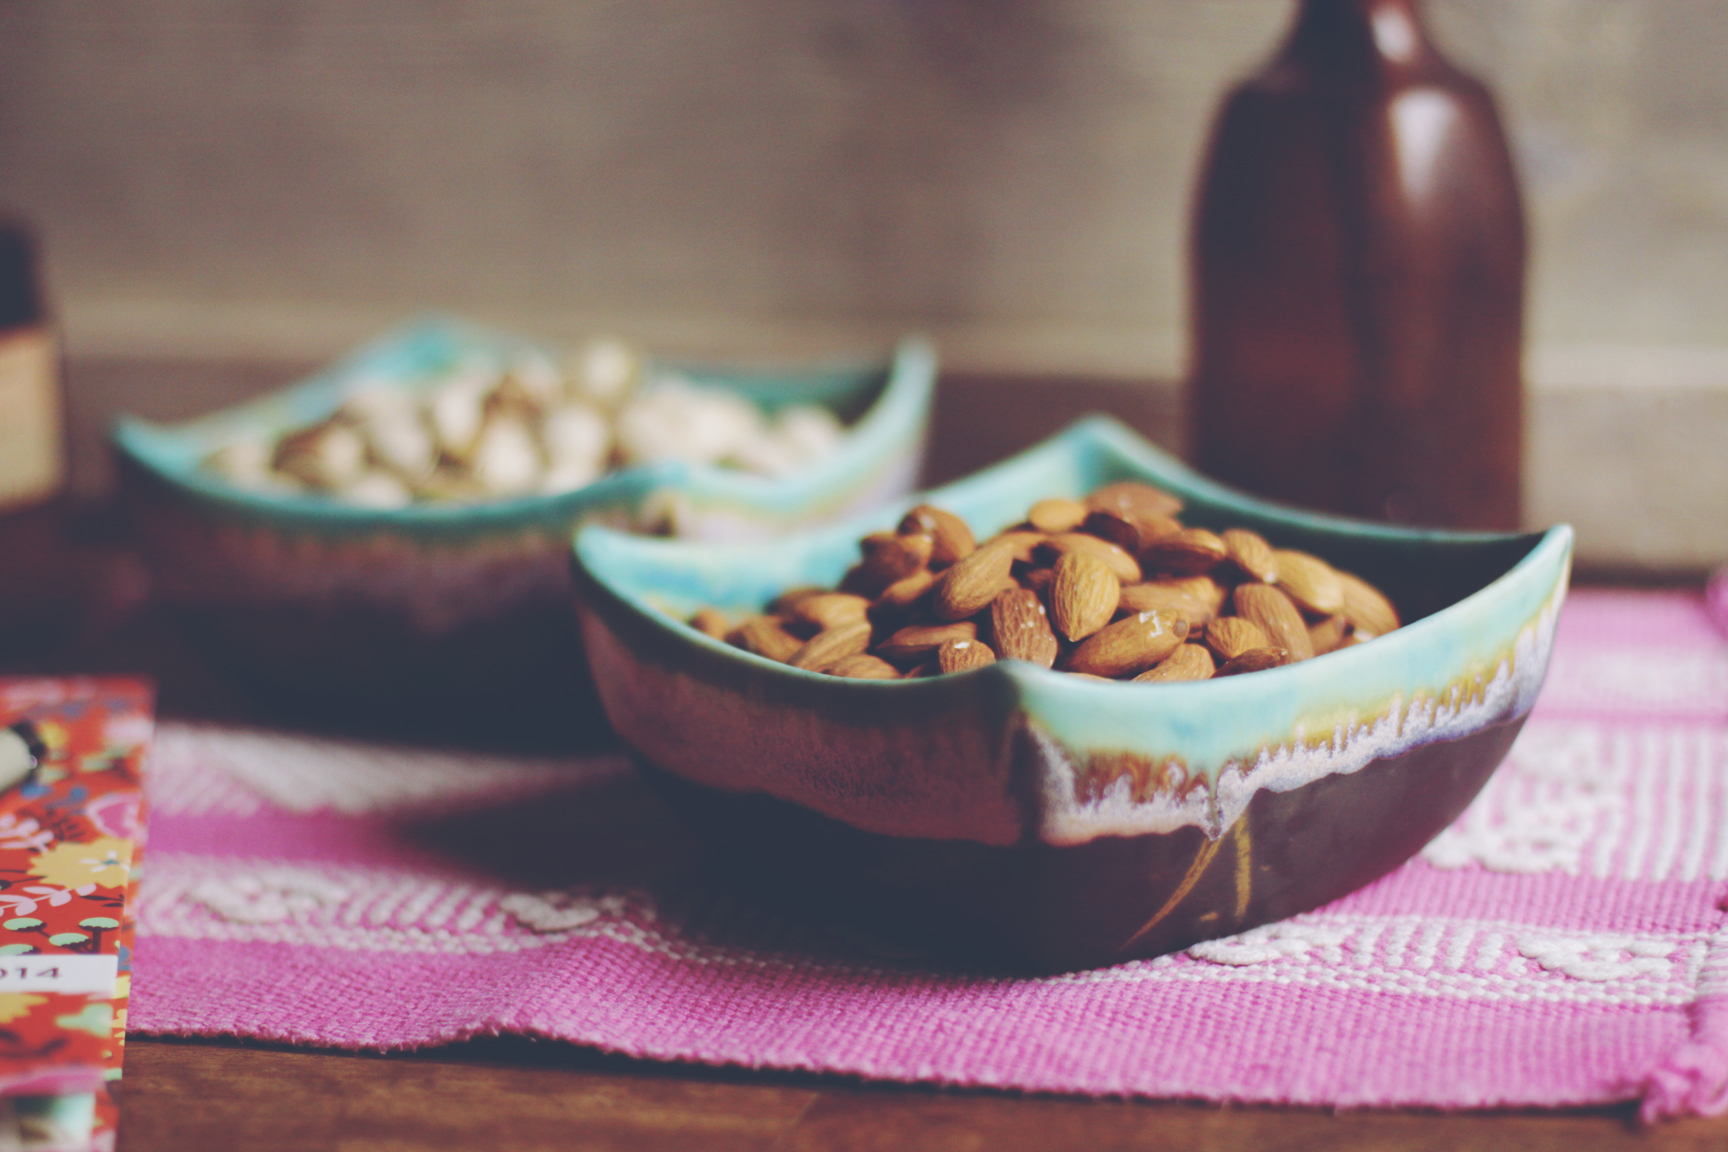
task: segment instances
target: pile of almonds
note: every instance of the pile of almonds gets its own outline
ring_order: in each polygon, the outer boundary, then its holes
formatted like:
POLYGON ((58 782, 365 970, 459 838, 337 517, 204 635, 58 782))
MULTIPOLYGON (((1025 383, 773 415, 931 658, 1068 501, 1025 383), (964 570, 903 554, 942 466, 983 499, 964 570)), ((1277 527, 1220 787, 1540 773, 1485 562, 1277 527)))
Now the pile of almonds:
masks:
POLYGON ((1181 525, 1179 499, 1141 482, 1120 482, 1098 489, 1084 500, 1044 499, 1031 506, 1026 521, 978 544, 964 520, 927 504, 909 510, 894 532, 874 533, 861 541, 862 561, 849 571, 838 590, 800 589, 782 594, 762 613, 736 623, 714 608, 700 609, 689 623, 709 635, 794 667, 850 678, 889 679, 962 672, 1008 657, 1093 678, 1157 682, 1205 679, 1273 668, 1371 639, 1400 625, 1394 606, 1378 589, 1306 552, 1273 548, 1257 533, 1236 527, 1220 533, 1181 525))
POLYGON ((208 456, 205 467, 240 487, 265 492, 316 492, 363 507, 396 508, 418 501, 474 502, 535 494, 560 494, 589 485, 613 468, 672 460, 740 468, 770 476, 787 475, 833 452, 843 432, 832 411, 815 405, 791 405, 770 418, 750 401, 731 391, 701 385, 673 372, 651 370, 638 353, 616 339, 593 340, 562 365, 544 353, 528 352, 504 361, 478 357, 459 363, 424 387, 411 389, 394 380, 361 381, 327 420, 277 436, 260 435, 227 443, 208 456))

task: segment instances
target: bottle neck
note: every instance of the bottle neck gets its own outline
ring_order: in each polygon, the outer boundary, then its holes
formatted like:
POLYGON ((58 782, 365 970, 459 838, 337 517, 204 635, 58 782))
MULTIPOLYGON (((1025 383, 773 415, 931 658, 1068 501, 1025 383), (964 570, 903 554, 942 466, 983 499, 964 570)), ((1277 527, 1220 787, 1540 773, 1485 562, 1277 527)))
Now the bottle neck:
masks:
POLYGON ((1423 69, 1438 58, 1429 40, 1417 0, 1303 0, 1286 50, 1304 57, 1330 71, 1353 71, 1368 69, 1395 73, 1423 69))

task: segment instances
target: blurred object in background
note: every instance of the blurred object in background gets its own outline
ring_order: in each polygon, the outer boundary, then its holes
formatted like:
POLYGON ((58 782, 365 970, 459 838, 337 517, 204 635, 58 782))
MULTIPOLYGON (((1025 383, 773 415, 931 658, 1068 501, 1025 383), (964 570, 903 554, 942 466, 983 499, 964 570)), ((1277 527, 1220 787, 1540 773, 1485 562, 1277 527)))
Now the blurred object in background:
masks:
POLYGON ((1511 529, 1520 523, 1521 367, 1525 239, 1519 194, 1500 120, 1487 89, 1446 62, 1427 38, 1415 0, 1303 0, 1293 32, 1276 58, 1232 92, 1217 123, 1199 195, 1192 251, 1195 349, 1190 398, 1191 444, 1199 468, 1219 480, 1292 503, 1359 516, 1438 526, 1511 529))
POLYGON ((54 336, 40 280, 35 239, 29 227, 18 220, 0 217, 0 655, 43 645, 57 628, 55 596, 61 527, 56 501, 66 480, 62 382, 54 336))
POLYGON ((136 567, 111 564, 77 539, 82 533, 67 508, 66 428, 63 377, 54 323, 43 286, 34 234, 26 223, 0 216, 0 667, 18 670, 63 649, 112 615, 105 608, 141 598, 136 567))
POLYGON ((49 501, 65 483, 65 463, 62 397, 54 337, 42 296, 34 240, 29 230, 17 221, 0 218, 0 511, 14 512, 49 501))

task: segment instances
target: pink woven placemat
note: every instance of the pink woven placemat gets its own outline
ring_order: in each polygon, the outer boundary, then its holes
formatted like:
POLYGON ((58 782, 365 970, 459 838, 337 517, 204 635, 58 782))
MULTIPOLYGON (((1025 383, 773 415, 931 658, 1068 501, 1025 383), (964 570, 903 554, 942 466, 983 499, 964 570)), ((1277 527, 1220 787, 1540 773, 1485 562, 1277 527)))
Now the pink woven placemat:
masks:
POLYGON ((136 1033, 244 1036, 336 1046, 394 1048, 504 1031, 555 1037, 639 1056, 1034 1090, 1339 1105, 1573 1105, 1641 1098, 1647 1117, 1728 1109, 1728 649, 1698 595, 1575 593, 1562 619, 1547 688, 1523 735, 1478 802, 1417 859, 1371 887, 1305 916, 1155 960, 1046 979, 1006 979, 883 956, 828 929, 784 923, 705 886, 695 852, 620 760, 542 762, 389 749, 265 732, 163 724, 153 758, 153 849, 141 901, 131 1026, 136 1033))

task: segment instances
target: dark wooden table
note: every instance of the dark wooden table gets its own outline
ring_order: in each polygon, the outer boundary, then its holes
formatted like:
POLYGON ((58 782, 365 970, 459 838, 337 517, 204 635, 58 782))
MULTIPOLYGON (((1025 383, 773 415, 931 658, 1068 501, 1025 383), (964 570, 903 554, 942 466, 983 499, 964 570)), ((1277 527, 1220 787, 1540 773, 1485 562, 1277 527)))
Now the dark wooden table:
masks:
MULTIPOLYGON (((1682 1121, 1643 1131, 1630 1105, 1588 1110, 1438 1114, 1412 1110, 1332 1111, 1131 1100, 1100 1100, 864 1083, 848 1078, 642 1062, 561 1044, 500 1036, 408 1054, 362 1054, 227 1041, 135 1037, 129 1042, 123 1093, 122 1152, 182 1152, 189 1149, 302 1150, 531 1149, 1119 1149, 1197 1147, 1227 1152, 1252 1149, 1728 1149, 1728 1119, 1682 1121)), ((97 502, 64 514, 30 538, 29 547, 52 548, 77 579, 35 577, 31 554, 0 555, 0 603, 32 597, 61 604, 59 637, 0 647, 0 671, 140 672, 158 679, 160 711, 166 716, 260 720, 255 704, 223 679, 147 601, 147 584, 117 516, 97 502)), ((1110 410, 1167 444, 1176 425, 1170 390, 1085 381, 963 379, 943 381, 933 434, 931 481, 957 476, 1034 441, 1085 410, 1110 410)), ((232 375, 250 391, 290 377, 244 365, 232 375)), ((215 387, 211 402, 236 398, 215 387)))

